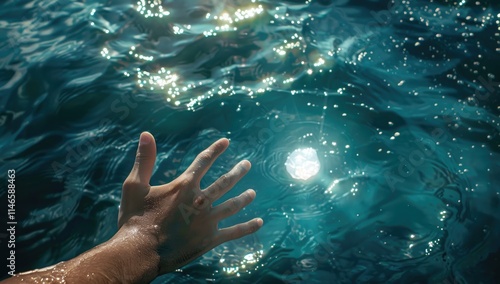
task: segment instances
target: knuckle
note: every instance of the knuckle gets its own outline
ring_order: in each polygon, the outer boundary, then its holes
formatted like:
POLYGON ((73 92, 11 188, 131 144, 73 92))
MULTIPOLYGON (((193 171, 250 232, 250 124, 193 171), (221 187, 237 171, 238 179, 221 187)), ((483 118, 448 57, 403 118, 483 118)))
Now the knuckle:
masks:
POLYGON ((244 227, 242 226, 236 226, 236 229, 235 227, 233 238, 238 238, 244 235, 245 233, 244 227))
POLYGON ((251 222, 250 228, 249 229, 249 233, 251 233, 256 232, 259 228, 259 226, 257 222, 251 222))
POLYGON ((207 197, 204 193, 200 194, 194 198, 193 205, 197 208, 202 208, 206 207, 209 202, 207 197))
POLYGON ((204 165, 208 163, 212 158, 212 156, 213 156, 211 151, 206 150, 197 155, 197 159, 200 164, 204 165))
POLYGON ((231 198, 233 199, 229 199, 228 202, 227 206, 224 209, 224 215, 231 215, 238 211, 239 207, 239 201, 235 198, 231 198))
POLYGON ((223 210, 223 214, 224 216, 228 216, 232 214, 232 208, 229 206, 225 207, 223 210))
POLYGON ((244 227, 245 228, 244 230, 244 234, 247 235, 253 233, 256 229, 256 224, 255 224, 252 222, 248 223, 246 223, 244 227))
POLYGON ((253 228, 252 224, 246 224, 244 231, 245 236, 246 235, 252 233, 253 229, 253 228))
POLYGON ((222 215, 225 216, 230 216, 233 212, 233 211, 230 206, 227 206, 223 208, 222 211, 222 215))
POLYGON ((219 183, 221 188, 225 188, 230 185, 231 179, 228 175, 229 174, 225 174, 221 176, 220 179, 219 183))
POLYGON ((231 212, 235 212, 239 209, 240 203, 238 199, 236 198, 232 198, 230 204, 230 206, 231 212))
POLYGON ((150 155, 148 155, 144 153, 138 153, 140 152, 136 153, 136 160, 137 162, 147 160, 150 158, 150 155))
POLYGON ((141 187, 142 185, 137 179, 127 178, 124 182, 122 186, 122 189, 125 190, 133 190, 137 188, 137 187, 141 187))

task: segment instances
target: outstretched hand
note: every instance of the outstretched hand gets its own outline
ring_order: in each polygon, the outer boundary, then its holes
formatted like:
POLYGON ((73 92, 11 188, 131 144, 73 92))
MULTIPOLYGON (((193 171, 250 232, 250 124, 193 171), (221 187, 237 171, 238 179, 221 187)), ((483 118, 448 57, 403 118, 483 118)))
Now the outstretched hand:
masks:
POLYGON ((158 274, 168 273, 184 265, 222 243, 248 235, 258 230, 263 224, 262 219, 258 218, 223 229, 218 229, 218 222, 236 213, 253 201, 256 195, 255 191, 250 189, 238 196, 230 199, 217 206, 212 207, 213 203, 232 188, 250 169, 251 165, 249 161, 244 160, 235 165, 232 170, 225 174, 205 189, 200 189, 200 181, 220 154, 224 153, 230 142, 226 139, 220 139, 198 155, 186 171, 170 183, 157 186, 151 186, 150 181, 156 158, 156 144, 153 136, 145 131, 141 136, 134 166, 124 183, 118 221, 120 231, 140 231, 142 236, 159 257, 158 274))
POLYGON ((119 230, 111 239, 71 259, 46 268, 19 273, 3 282, 7 283, 148 283, 158 276, 175 270, 222 243, 245 236, 258 230, 264 222, 259 218, 227 228, 218 229, 218 221, 234 214, 254 200, 256 193, 252 190, 248 190, 236 197, 232 198, 217 206, 212 207, 213 203, 232 188, 250 169, 250 163, 245 160, 240 162, 230 171, 205 189, 200 190, 200 181, 219 155, 223 153, 230 143, 227 139, 220 139, 198 155, 194 161, 183 174, 168 184, 153 186, 149 185, 156 158, 156 144, 153 136, 145 131, 141 136, 134 167, 124 182, 118 220, 119 230))

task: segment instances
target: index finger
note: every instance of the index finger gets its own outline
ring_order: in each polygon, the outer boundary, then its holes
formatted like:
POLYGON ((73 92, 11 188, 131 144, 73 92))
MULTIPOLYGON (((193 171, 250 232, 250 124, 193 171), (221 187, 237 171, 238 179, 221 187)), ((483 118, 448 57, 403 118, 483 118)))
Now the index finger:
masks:
POLYGON ((206 149, 197 155, 195 159, 184 173, 187 174, 193 178, 195 182, 199 183, 205 174, 219 156, 221 154, 226 150, 229 144, 229 139, 223 138, 215 142, 210 146, 206 149))

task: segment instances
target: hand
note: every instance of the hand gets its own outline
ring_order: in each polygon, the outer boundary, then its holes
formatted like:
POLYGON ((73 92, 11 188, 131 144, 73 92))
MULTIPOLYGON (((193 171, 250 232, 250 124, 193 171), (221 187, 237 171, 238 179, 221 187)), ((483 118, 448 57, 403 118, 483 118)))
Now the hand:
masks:
POLYGON ((149 185, 156 158, 156 144, 154 138, 150 133, 144 132, 141 136, 135 163, 133 168, 123 185, 123 189, 118 221, 119 234, 125 235, 129 232, 142 232, 141 235, 158 255, 158 274, 168 273, 184 265, 222 243, 248 235, 258 230, 264 222, 259 218, 227 228, 219 229, 217 225, 219 221, 238 212, 255 198, 256 194, 254 190, 248 190, 237 197, 230 199, 215 207, 211 205, 233 187, 249 170, 251 166, 250 162, 245 160, 240 162, 230 171, 224 175, 204 190, 200 190, 200 181, 220 154, 224 153, 230 142, 226 139, 220 139, 198 155, 194 161, 183 174, 173 181, 167 184, 156 186, 149 185))
POLYGON ((119 231, 108 241, 85 252, 70 260, 45 268, 17 274, 2 282, 7 283, 47 282, 59 283, 149 283, 159 275, 170 272, 186 264, 221 243, 238 238, 257 231, 264 222, 259 218, 224 229, 218 229, 218 222, 223 219, 238 212, 255 198, 255 191, 250 190, 215 207, 210 205, 234 186, 250 169, 249 161, 241 161, 230 171, 204 190, 200 190, 200 180, 220 154, 224 152, 230 142, 226 139, 220 139, 200 154, 185 172, 172 182, 159 186, 149 185, 156 157, 156 146, 153 135, 146 132, 141 134, 139 146, 134 167, 124 183, 118 221, 119 231))

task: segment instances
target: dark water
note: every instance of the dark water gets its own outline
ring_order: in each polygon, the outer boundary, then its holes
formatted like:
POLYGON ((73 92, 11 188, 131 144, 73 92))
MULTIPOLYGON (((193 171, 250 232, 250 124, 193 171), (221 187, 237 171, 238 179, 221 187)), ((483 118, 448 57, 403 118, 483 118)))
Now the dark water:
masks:
MULTIPOLYGON (((17 270, 27 270, 52 264, 73 257, 114 235, 121 184, 132 166, 139 133, 148 130, 156 136, 159 154, 152 184, 169 182, 183 170, 199 151, 221 136, 231 138, 231 145, 202 182, 206 186, 240 159, 249 159, 254 164, 251 172, 227 197, 237 195, 247 188, 255 188, 257 200, 233 218, 223 221, 222 227, 261 215, 266 224, 257 234, 219 246, 183 269, 158 279, 156 283, 228 282, 257 283, 493 283, 499 278, 500 214, 499 121, 500 7, 497 1, 362 1, 358 0, 320 1, 158 1, 148 0, 76 1, 54 0, 50 1, 4 1, 0 6, 0 120, 1 200, 6 200, 7 169, 16 169, 17 205, 17 270), (315 148, 321 164, 320 172, 306 182, 293 179, 284 166, 289 154, 297 148, 315 148)), ((1 233, 3 252, 7 235, 1 233)))

